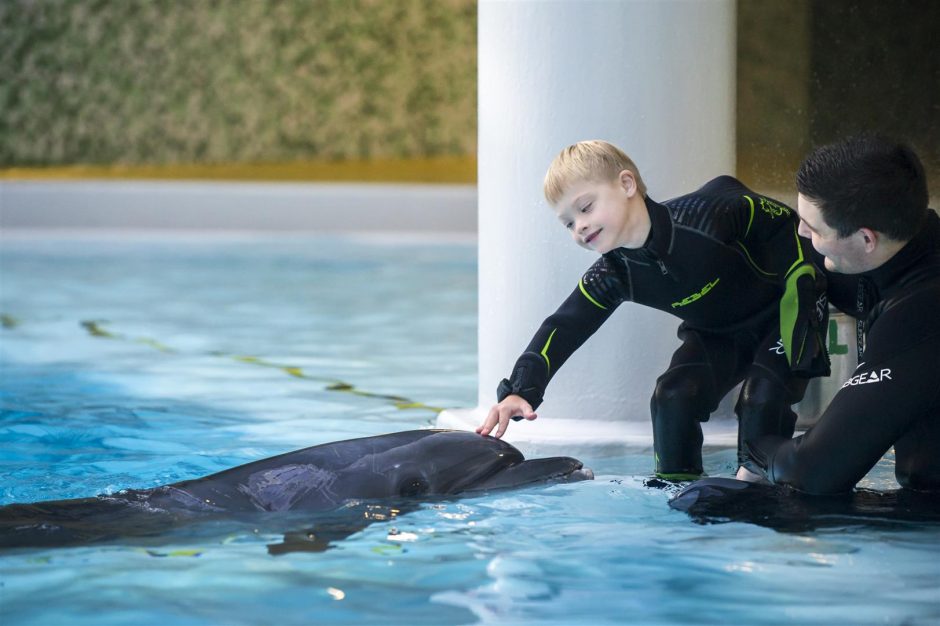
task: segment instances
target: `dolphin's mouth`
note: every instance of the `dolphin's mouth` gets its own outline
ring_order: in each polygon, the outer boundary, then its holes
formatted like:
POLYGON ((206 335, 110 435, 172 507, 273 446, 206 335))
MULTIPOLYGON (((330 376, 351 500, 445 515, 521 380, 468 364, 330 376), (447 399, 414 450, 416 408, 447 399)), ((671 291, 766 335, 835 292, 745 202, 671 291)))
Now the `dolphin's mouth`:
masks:
POLYGON ((595 476, 592 469, 583 467, 582 468, 574 471, 563 477, 567 481, 572 482, 588 480, 594 480, 595 476))
MULTIPOLYGON (((549 480, 565 482, 575 482, 594 479, 594 473, 592 469, 585 467, 581 461, 568 457, 557 457, 555 458, 544 459, 550 462, 559 461, 570 463, 570 465, 558 473, 549 477, 549 480)), ((537 463, 543 459, 535 459, 526 463, 537 463)))
POLYGON ((592 470, 584 467, 579 460, 567 457, 548 458, 528 460, 505 468, 484 480, 480 480, 463 488, 462 491, 475 491, 516 487, 541 482, 545 483, 556 482, 576 482, 586 480, 593 480, 594 474, 592 470))

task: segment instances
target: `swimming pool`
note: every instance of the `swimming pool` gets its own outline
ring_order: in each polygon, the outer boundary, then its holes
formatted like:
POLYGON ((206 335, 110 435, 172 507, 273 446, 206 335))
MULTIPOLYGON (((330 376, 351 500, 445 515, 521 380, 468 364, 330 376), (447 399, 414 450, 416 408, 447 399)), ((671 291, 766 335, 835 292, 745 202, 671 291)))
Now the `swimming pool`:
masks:
MULTIPOLYGON (((476 400, 476 247, 469 241, 285 236, 274 238, 186 235, 13 235, 7 232, 0 248, 2 407, 0 422, 0 504, 85 496, 197 477, 266 456, 329 441, 430 426, 437 407, 470 407, 476 400)), ((940 544, 935 526, 855 527, 786 534, 746 524, 697 525, 665 505, 670 493, 643 486, 652 464, 645 450, 622 454, 578 454, 597 473, 595 481, 533 488, 428 504, 390 523, 376 523, 325 552, 269 556, 265 546, 277 537, 255 528, 212 526, 156 544, 123 543, 64 549, 0 553, 0 621, 5 624, 445 624, 936 623, 939 619, 940 544)), ((730 475, 734 451, 711 450, 704 459, 710 475, 730 475)), ((886 457, 864 481, 871 488, 894 488, 892 458, 886 457)))

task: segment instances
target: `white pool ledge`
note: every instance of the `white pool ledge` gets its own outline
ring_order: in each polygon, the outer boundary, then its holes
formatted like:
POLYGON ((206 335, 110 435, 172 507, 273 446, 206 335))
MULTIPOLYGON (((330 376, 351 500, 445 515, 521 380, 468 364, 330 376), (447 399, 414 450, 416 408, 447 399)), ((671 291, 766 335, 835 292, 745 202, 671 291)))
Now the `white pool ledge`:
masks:
MULTIPOLYGON (((525 451, 562 448, 570 454, 575 454, 580 450, 628 448, 633 449, 652 449, 652 426, 648 420, 641 421, 540 418, 530 422, 523 421, 511 423, 503 439, 525 451)), ((482 408, 469 409, 449 409, 439 413, 435 427, 462 430, 474 430, 483 422, 486 413, 482 408)), ((735 447, 737 443, 737 421, 733 419, 714 419, 703 424, 704 445, 715 447, 735 447)))
POLYGON ((194 181, 123 181, 105 180, 53 181, 0 181, 0 226, 6 229, 129 229, 346 232, 475 233, 477 224, 477 190, 475 185, 415 184, 378 184, 194 181))

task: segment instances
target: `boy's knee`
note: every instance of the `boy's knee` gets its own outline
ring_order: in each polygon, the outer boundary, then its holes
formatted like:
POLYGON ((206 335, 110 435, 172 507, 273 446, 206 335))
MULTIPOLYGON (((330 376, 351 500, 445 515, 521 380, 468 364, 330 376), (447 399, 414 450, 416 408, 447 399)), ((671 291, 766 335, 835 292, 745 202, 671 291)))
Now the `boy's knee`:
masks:
POLYGON ((658 476, 674 480, 691 480, 702 474, 701 448, 703 439, 700 422, 707 421, 710 411, 707 389, 699 378, 686 371, 684 376, 669 371, 658 379, 651 401, 656 471, 658 476))
POLYGON ((667 373, 658 380, 651 399, 651 407, 654 418, 665 411, 680 410, 687 412, 699 413, 704 409, 707 420, 707 399, 701 382, 692 377, 686 377, 675 375, 671 375, 667 373))

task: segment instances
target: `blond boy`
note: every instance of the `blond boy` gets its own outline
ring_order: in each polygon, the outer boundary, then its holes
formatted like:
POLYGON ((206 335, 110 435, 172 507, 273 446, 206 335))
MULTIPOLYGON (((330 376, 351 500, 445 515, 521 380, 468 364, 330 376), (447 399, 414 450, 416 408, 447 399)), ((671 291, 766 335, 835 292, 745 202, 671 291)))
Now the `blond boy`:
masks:
POLYGON ((677 333, 682 343, 674 353, 669 368, 658 378, 651 400, 656 474, 669 479, 692 479, 702 474, 702 422, 707 421, 723 396, 739 382, 744 383, 734 409, 739 419, 739 461, 744 441, 770 434, 792 437, 796 417, 790 406, 802 398, 808 378, 829 373, 823 337, 827 312, 822 277, 809 261, 809 243, 797 236, 798 218, 789 206, 752 191, 731 176, 717 177, 692 193, 661 203, 651 200, 635 163, 617 147, 605 141, 584 141, 565 148, 553 161, 545 177, 544 194, 558 219, 577 244, 601 255, 558 309, 542 323, 508 377, 499 384, 496 403, 476 432, 502 437, 511 418, 533 420, 549 381, 571 354, 595 332, 621 303, 631 301, 665 311, 683 320, 677 333))

